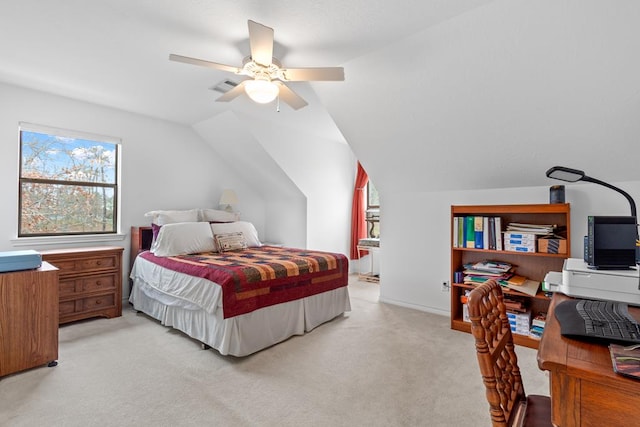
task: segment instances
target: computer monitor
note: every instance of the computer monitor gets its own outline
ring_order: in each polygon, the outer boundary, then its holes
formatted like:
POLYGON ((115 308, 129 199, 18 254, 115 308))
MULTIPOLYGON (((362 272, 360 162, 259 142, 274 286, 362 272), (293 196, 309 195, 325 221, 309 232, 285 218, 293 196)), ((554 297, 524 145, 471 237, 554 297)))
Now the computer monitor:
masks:
POLYGON ((588 216, 588 234, 585 244, 585 260, 590 268, 601 269, 627 269, 636 265, 636 238, 637 234, 636 223, 636 218, 632 216, 588 216))

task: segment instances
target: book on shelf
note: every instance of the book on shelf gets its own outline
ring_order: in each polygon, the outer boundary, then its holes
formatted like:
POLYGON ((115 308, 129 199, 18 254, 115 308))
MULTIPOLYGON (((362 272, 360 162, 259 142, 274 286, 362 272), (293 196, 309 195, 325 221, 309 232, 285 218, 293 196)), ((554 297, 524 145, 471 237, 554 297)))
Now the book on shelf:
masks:
POLYGON ((536 314, 532 320, 532 326, 536 326, 536 327, 544 329, 544 328, 546 324, 546 318, 547 314, 543 312, 538 312, 540 313, 536 314))
POLYGON ((460 217, 453 217, 453 238, 452 236, 453 243, 453 247, 455 248, 459 247, 459 240, 458 242, 459 234, 459 227, 458 229, 460 217))
POLYGON ((508 311, 517 312, 527 312, 526 303, 521 298, 513 295, 504 295, 503 300, 505 306, 508 311))
POLYGON ((496 248, 496 250, 500 251, 503 250, 502 232, 501 229, 501 217, 494 217, 496 242, 495 240, 496 248))
POLYGON ((473 216, 466 216, 465 219, 465 246, 463 247, 470 248, 475 248, 475 220, 473 216))
POLYGON ((483 248, 486 249, 491 249, 490 247, 490 243, 489 239, 490 235, 489 222, 489 217, 482 217, 483 223, 483 235, 482 233, 483 241, 483 248))
POLYGON ((483 226, 484 224, 483 217, 479 216, 474 216, 474 248, 479 249, 484 249, 483 243, 485 238, 483 236, 484 232, 483 226))
POLYGON ((488 217, 488 249, 492 250, 496 250, 496 236, 495 221, 495 217, 488 217))

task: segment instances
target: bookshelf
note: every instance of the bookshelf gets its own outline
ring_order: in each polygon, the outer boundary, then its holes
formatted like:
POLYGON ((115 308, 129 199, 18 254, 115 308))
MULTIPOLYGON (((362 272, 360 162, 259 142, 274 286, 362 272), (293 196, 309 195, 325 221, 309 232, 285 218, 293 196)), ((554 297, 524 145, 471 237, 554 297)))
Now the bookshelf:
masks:
MULTIPOLYGON (((518 205, 452 205, 450 222, 451 232, 451 276, 451 329, 471 333, 471 324, 463 320, 463 305, 461 298, 467 290, 473 289, 474 286, 454 282, 454 272, 461 271, 464 264, 488 259, 507 262, 516 266, 516 273, 541 282, 548 271, 561 271, 565 259, 570 257, 570 204, 520 204, 518 205), (505 231, 506 225, 512 222, 534 224, 552 224, 566 228, 562 232, 556 233, 566 238, 566 244, 567 252, 563 254, 555 254, 535 252, 526 253, 501 250, 477 249, 454 246, 454 217, 467 217, 465 216, 501 217, 501 231, 505 231)), ((534 316, 539 312, 547 312, 550 300, 540 289, 535 296, 530 296, 504 288, 505 295, 515 295, 524 300, 534 316)), ((539 339, 519 334, 513 334, 515 344, 533 348, 538 348, 539 339)))

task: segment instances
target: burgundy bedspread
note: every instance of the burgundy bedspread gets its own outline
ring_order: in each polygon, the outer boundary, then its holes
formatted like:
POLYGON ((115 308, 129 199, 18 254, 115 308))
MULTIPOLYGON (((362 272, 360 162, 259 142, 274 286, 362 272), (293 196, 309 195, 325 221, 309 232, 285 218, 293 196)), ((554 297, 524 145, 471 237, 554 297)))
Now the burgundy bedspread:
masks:
POLYGON ((260 308, 298 299, 346 286, 348 282, 348 260, 344 255, 335 253, 269 246, 264 246, 222 253, 210 252, 170 257, 156 257, 148 250, 138 255, 151 262, 172 270, 207 279, 221 286, 223 294, 223 316, 227 318, 250 312, 260 308))

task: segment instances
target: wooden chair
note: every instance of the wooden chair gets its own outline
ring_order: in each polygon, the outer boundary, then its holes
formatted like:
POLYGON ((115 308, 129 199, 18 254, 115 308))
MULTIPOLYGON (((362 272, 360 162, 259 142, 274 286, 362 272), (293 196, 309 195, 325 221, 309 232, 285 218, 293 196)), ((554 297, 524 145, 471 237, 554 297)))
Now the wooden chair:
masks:
POLYGON ((549 397, 536 395, 526 396, 517 362, 512 335, 503 299, 502 287, 495 280, 490 280, 472 290, 467 300, 480 370, 486 390, 487 399, 489 403, 493 427, 530 426, 551 426, 551 403, 549 397))

